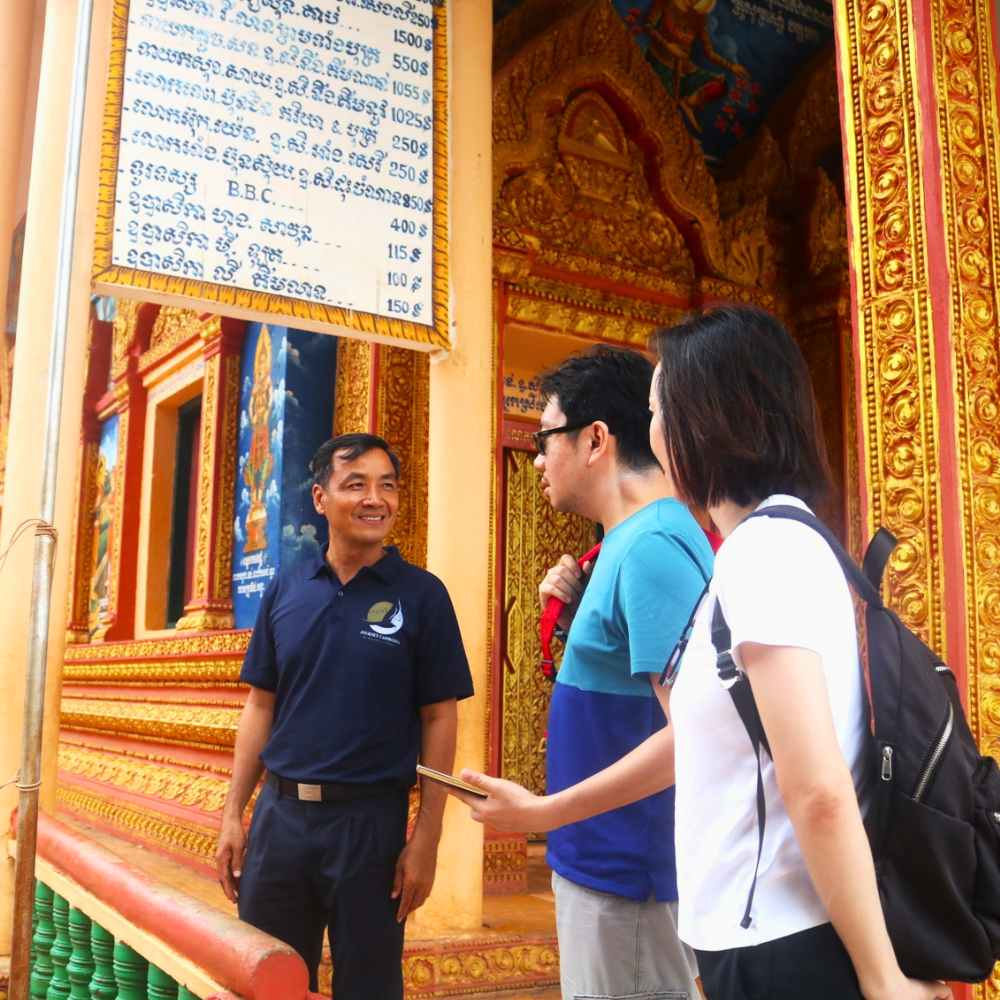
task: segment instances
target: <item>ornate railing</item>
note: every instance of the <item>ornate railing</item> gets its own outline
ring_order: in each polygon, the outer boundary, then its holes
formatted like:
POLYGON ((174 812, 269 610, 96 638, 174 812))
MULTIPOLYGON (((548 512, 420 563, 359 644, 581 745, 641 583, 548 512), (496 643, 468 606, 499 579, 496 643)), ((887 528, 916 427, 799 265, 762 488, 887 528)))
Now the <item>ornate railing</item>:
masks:
POLYGON ((34 1000, 319 1000, 307 991, 307 972, 301 957, 287 945, 190 896, 160 882, 61 823, 43 815, 39 819, 29 996, 34 1000))

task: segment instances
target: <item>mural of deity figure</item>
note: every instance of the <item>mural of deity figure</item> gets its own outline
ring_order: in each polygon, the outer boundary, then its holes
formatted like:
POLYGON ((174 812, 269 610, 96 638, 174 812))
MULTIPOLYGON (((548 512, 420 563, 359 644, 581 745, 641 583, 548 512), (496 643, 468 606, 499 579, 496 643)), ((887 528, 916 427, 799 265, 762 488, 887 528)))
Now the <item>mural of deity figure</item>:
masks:
POLYGON ((649 37, 647 55, 667 85, 694 131, 702 131, 695 114, 706 104, 725 96, 728 87, 725 74, 712 73, 698 65, 693 58, 694 46, 699 42, 706 60, 743 78, 749 74, 740 63, 726 59, 716 49, 712 40, 709 20, 718 0, 654 0, 643 21, 637 27, 649 37))
POLYGON ((115 501, 115 480, 114 469, 109 466, 104 454, 99 452, 92 526, 92 570, 89 609, 89 627, 92 635, 103 622, 108 603, 108 586, 110 567, 110 541, 115 501))
POLYGON ((243 550, 246 554, 267 548, 267 513, 265 495, 274 465, 270 437, 270 422, 273 392, 271 383, 272 349, 269 328, 262 325, 255 353, 253 382, 247 413, 251 428, 251 439, 243 474, 244 480, 250 492, 250 503, 245 522, 246 538, 243 550))

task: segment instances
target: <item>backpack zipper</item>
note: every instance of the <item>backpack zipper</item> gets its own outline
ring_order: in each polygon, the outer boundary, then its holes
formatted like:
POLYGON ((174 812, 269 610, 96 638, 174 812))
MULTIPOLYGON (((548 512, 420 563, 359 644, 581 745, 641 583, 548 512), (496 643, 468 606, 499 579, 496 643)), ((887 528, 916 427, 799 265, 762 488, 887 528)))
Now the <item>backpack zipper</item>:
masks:
POLYGON ((920 774, 913 796, 914 801, 919 802, 923 797, 946 746, 953 730, 954 714, 953 706, 949 700, 948 707, 948 712, 943 729, 925 765, 920 774))
POLYGON ((882 750, 881 780, 885 782, 891 782, 893 774, 893 748, 889 745, 885 745, 882 750))

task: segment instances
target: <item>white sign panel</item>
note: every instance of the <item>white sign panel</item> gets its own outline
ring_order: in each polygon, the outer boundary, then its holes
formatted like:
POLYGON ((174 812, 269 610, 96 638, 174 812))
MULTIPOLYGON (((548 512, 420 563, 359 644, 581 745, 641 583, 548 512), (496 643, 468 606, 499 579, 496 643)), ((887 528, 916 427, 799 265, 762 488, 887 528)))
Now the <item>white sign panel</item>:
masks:
POLYGON ((126 21, 109 266, 178 280, 294 300, 325 308, 429 327, 435 323, 436 196, 436 134, 435 59, 442 55, 435 37, 443 9, 439 0, 319 0, 119 0, 126 21))

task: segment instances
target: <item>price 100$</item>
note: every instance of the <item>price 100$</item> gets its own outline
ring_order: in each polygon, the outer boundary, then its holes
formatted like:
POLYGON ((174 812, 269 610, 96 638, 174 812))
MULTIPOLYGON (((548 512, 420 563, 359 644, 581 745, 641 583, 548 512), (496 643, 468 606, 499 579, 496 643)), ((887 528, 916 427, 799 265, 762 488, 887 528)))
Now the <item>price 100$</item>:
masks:
POLYGON ((393 243, 389 242, 387 249, 387 255, 390 260, 418 262, 422 256, 422 250, 417 247, 411 247, 403 243, 393 243))

